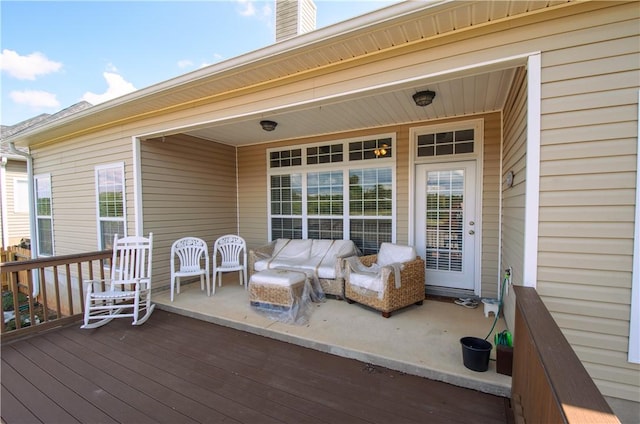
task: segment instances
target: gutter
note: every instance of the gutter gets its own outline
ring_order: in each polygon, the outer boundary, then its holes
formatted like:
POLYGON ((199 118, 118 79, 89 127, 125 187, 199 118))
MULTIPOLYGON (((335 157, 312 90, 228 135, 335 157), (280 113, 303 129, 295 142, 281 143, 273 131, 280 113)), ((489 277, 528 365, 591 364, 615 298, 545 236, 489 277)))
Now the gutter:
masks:
MULTIPOLYGON (((34 259, 38 257, 38 244, 36 234, 35 200, 35 195, 33 173, 33 159, 30 154, 18 150, 13 142, 9 142, 8 145, 10 152, 14 154, 25 158, 27 163, 27 177, 28 181, 29 209, 30 233, 31 243, 31 258, 34 259)), ((39 295, 40 287, 37 273, 34 272, 33 278, 34 284, 33 293, 33 297, 37 297, 39 295)))

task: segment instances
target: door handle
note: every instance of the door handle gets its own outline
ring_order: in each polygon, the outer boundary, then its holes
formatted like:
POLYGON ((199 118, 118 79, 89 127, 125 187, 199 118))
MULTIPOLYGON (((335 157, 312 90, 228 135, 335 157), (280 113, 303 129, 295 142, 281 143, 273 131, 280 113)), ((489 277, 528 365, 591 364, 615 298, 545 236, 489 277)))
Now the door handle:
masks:
POLYGON ((474 235, 475 233, 475 231, 474 230, 469 230, 468 232, 470 235, 474 235))

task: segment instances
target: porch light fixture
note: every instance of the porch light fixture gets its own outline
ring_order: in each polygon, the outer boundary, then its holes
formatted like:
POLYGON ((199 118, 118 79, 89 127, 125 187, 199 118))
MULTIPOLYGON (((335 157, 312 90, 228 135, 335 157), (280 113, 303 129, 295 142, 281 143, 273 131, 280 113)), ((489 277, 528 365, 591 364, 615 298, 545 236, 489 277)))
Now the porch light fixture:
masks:
POLYGON ((386 144, 382 144, 382 146, 378 148, 374 149, 374 153, 376 157, 382 157, 387 155, 387 148, 390 147, 386 144))
POLYGON ((277 122, 269 120, 263 120, 259 122, 263 130, 267 131, 271 131, 275 130, 275 129, 278 124, 277 122))
POLYGON ((428 91, 421 91, 416 93, 412 96, 414 101, 417 106, 425 107, 431 104, 436 95, 435 91, 431 91, 427 90, 428 91))

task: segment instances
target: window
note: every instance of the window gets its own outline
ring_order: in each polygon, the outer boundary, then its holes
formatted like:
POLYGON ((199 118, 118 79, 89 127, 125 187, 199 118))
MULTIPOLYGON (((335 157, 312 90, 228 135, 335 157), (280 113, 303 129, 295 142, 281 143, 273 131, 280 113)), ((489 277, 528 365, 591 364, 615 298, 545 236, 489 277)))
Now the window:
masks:
POLYGON ((343 144, 335 144, 333 145, 327 145, 312 147, 307 148, 307 164, 311 165, 314 164, 330 163, 341 162, 343 161, 343 144))
POLYGON ((450 131, 418 135, 417 146, 417 157, 432 157, 452 155, 470 153, 474 153, 474 129, 463 129, 465 130, 450 131))
POLYGON ((383 158, 388 158, 392 157, 392 142, 391 138, 382 138, 378 139, 349 142, 349 157, 350 161, 365 160, 383 158))
POLYGON ((114 235, 126 236, 125 224, 126 220, 125 213, 124 170, 124 164, 112 164, 95 168, 96 181, 96 185, 98 224, 98 237, 100 249, 112 249, 114 235))
POLYGON ((35 206, 36 222, 36 230, 38 254, 44 256, 51 256, 54 254, 53 243, 52 205, 51 177, 47 175, 35 175, 34 180, 35 206))
POLYGON ((19 178, 14 179, 14 213, 29 213, 28 190, 28 184, 27 179, 19 178))
POLYGON ((285 167, 298 166, 302 164, 302 149, 294 149, 292 150, 286 150, 274 151, 270 153, 270 167, 272 168, 285 167))
POLYGON ((301 147, 306 153, 302 165, 295 168, 295 172, 284 174, 281 164, 273 161, 284 152, 298 151, 298 149, 268 152, 269 170, 270 226, 271 239, 284 238, 351 239, 366 254, 377 253, 380 243, 393 240, 393 162, 391 152, 394 137, 388 136, 373 139, 351 140, 301 147), (348 158, 342 154, 349 151, 348 158))
POLYGON ((350 237, 365 255, 377 253, 379 247, 382 242, 392 242, 392 202, 393 196, 392 173, 391 168, 368 168, 349 171, 349 205, 350 227, 350 237))
POLYGON ((335 171, 317 172, 311 172, 307 174, 307 215, 309 216, 308 223, 308 238, 321 239, 343 239, 343 223, 344 203, 343 170, 333 170, 335 171))
POLYGON ((302 174, 287 174, 285 175, 272 175, 270 178, 270 206, 272 230, 272 238, 302 238, 302 221, 300 217, 302 213, 302 174))

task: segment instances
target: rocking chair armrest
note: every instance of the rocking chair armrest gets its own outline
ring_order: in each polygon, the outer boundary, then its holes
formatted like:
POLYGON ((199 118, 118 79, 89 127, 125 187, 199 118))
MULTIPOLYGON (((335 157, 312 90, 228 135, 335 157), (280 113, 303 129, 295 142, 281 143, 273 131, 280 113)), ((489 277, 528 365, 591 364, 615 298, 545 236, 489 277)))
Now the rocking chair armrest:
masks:
POLYGON ((133 278, 135 279, 125 280, 118 280, 112 281, 112 284, 118 286, 135 285, 136 289, 143 288, 149 288, 151 282, 149 278, 133 278))
POLYGON ((91 286, 92 288, 96 285, 94 284, 106 284, 106 280, 100 279, 86 279, 88 280, 83 280, 83 285, 86 286, 91 286))

